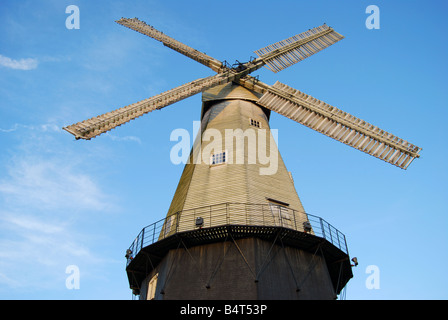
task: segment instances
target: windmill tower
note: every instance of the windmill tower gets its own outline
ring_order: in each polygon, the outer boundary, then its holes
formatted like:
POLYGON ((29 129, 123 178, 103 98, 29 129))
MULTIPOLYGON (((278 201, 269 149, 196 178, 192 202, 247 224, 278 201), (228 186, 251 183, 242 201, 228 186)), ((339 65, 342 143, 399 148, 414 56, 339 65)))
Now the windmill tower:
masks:
POLYGON ((270 86, 248 75, 264 66, 276 72, 294 64, 341 40, 342 36, 326 24, 256 51, 258 58, 229 66, 166 35, 136 18, 132 19, 121 18, 118 23, 157 40, 166 46, 211 68, 217 75, 196 80, 153 97, 64 128, 78 139, 90 139, 151 111, 162 108, 202 91, 201 128, 181 177, 166 217, 143 228, 126 253, 127 262, 126 267, 130 286, 141 299, 334 299, 353 275, 345 236, 323 219, 306 213, 298 196, 291 176, 285 166, 275 143, 275 132, 269 128, 270 112, 275 112, 359 150, 404 169, 419 155, 420 148, 339 109, 279 82, 270 86))

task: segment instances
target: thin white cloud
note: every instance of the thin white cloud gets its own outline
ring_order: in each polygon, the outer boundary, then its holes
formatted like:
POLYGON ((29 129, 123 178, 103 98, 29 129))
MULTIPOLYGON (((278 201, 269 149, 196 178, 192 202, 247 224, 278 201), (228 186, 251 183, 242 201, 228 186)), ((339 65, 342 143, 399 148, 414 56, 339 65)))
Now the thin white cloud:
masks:
POLYGON ((89 242, 84 235, 76 231, 73 225, 67 222, 58 221, 54 218, 26 214, 20 211, 10 212, 0 211, 0 225, 3 234, 11 235, 0 237, 0 284, 0 293, 6 289, 24 288, 40 290, 55 283, 63 283, 64 271, 66 266, 73 263, 101 263, 102 259, 93 253, 88 247, 89 242))
POLYGON ((21 282, 14 279, 12 279, 6 275, 2 273, 0 273, 0 283, 10 288, 26 287, 26 284, 22 283, 21 282))
POLYGON ((60 126, 59 126, 55 124, 48 123, 39 125, 28 125, 17 123, 16 123, 10 128, 0 128, 0 132, 7 133, 13 132, 16 131, 21 128, 25 129, 34 130, 38 130, 44 132, 50 132, 48 131, 56 132, 60 132, 61 130, 60 126))
POLYGON ((136 136, 118 136, 108 133, 104 134, 112 140, 115 141, 128 141, 135 142, 139 144, 141 144, 142 143, 140 138, 136 136))
POLYGON ((1 66, 12 69, 21 70, 29 70, 36 69, 38 65, 38 60, 36 59, 29 58, 17 60, 1 55, 0 56, 0 66, 1 66))
POLYGON ((8 213, 2 213, 0 219, 6 222, 10 225, 21 229, 30 231, 34 233, 39 232, 47 234, 56 234, 64 231, 65 230, 64 226, 56 224, 55 222, 46 222, 41 220, 36 217, 30 216, 20 215, 8 213))
POLYGON ((34 212, 38 208, 46 210, 70 210, 74 207, 78 210, 97 211, 113 211, 113 201, 109 195, 105 194, 97 181, 79 164, 83 162, 83 158, 58 143, 57 139, 62 130, 60 125, 49 122, 42 124, 25 125, 17 123, 8 128, 0 129, 0 132, 15 134, 20 129, 26 130, 27 135, 21 135, 21 144, 15 148, 14 156, 7 166, 2 167, 0 173, 0 201, 2 198, 15 208, 19 207, 27 209, 31 208, 34 212))
POLYGON ((25 290, 33 290, 37 292, 65 288, 66 266, 74 264, 82 268, 83 281, 96 275, 110 259, 99 251, 96 241, 104 241, 105 234, 101 231, 91 234, 92 221, 101 221, 111 213, 117 212, 117 207, 113 195, 107 194, 92 170, 87 170, 84 165, 86 154, 75 153, 59 141, 60 126, 48 122, 44 124, 35 124, 31 125, 15 124, 0 131, 21 137, 21 143, 9 150, 10 156, 8 161, 1 164, 0 171, 0 296, 8 296, 8 292, 21 292, 25 290), (25 135, 17 131, 27 131, 25 135))
POLYGON ((98 185, 92 179, 89 175, 81 172, 64 161, 55 159, 41 159, 25 158, 15 162, 13 166, 9 168, 8 173, 9 177, 0 181, 0 193, 16 204, 30 206, 34 208, 43 208, 53 210, 58 210, 70 208, 97 210, 101 211, 107 209, 109 201, 98 185))

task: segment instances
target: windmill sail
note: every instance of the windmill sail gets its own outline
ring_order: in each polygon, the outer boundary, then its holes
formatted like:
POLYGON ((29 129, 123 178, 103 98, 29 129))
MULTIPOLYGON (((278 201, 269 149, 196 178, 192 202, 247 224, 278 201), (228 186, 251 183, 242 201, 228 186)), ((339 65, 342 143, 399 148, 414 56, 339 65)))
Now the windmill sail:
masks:
POLYGON ((128 122, 154 110, 162 108, 191 96, 211 87, 231 81, 233 75, 225 74, 217 74, 217 75, 201 79, 188 83, 152 97, 104 114, 63 128, 65 130, 74 135, 78 139, 82 138, 88 140, 95 137, 116 127, 128 122))
POLYGON ((163 43, 166 46, 200 63, 209 67, 215 71, 219 73, 222 69, 222 64, 220 61, 213 58, 174 39, 159 31, 153 27, 140 20, 136 18, 130 19, 126 18, 122 18, 116 22, 126 27, 143 34, 163 43))
POLYGON ((278 72, 314 54, 345 38, 324 23, 324 25, 317 27, 266 47, 254 52, 267 64, 267 67, 274 72, 278 72))
POLYGON ((328 136, 332 138, 357 149, 401 168, 406 169, 415 158, 419 157, 420 148, 356 117, 339 109, 327 104, 304 93, 279 82, 277 82, 272 86, 264 85, 265 94, 260 99, 257 103, 267 108, 328 136))
POLYGON ((278 82, 272 86, 267 85, 248 75, 265 65, 274 72, 278 72, 328 47, 344 38, 344 37, 325 24, 256 51, 254 52, 260 57, 233 68, 226 67, 219 61, 168 36, 142 21, 136 18, 132 19, 123 18, 115 22, 120 24, 157 40, 176 51, 209 67, 218 73, 217 75, 197 80, 150 98, 104 114, 63 128, 74 135, 78 139, 90 139, 154 110, 159 109, 215 86, 233 81, 249 89, 264 94, 257 103, 263 106, 348 145, 401 168, 406 169, 415 158, 419 157, 420 148, 381 129, 323 102, 278 82))

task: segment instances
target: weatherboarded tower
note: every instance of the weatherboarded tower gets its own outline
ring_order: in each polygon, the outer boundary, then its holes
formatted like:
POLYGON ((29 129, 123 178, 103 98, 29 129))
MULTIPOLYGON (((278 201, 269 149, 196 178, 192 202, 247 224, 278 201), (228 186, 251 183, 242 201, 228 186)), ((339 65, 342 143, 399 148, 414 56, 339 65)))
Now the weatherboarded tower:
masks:
MULTIPOLYGON (((142 248, 138 255, 130 260, 127 269, 131 287, 145 299, 334 299, 352 275, 345 240, 341 233, 335 232, 335 239, 339 240, 337 246, 316 236, 295 189, 291 174, 287 170, 279 153, 269 126, 270 111, 256 104, 261 95, 230 82, 204 92, 200 135, 201 143, 197 140, 181 177, 166 218, 160 222, 156 242, 142 248)), ((148 234, 157 230, 157 225, 152 225, 144 230, 143 238, 137 240, 137 245, 148 234)))
POLYGON ((292 177, 285 166, 275 143, 276 131, 269 128, 269 115, 273 111, 347 145, 403 169, 407 168, 415 158, 419 157, 420 148, 342 110, 279 82, 270 86, 249 75, 264 66, 274 72, 278 72, 342 40, 343 36, 325 24, 256 51, 257 56, 244 63, 237 62, 233 65, 217 60, 170 37, 136 18, 132 19, 122 18, 117 23, 161 42, 166 46, 212 69, 215 75, 193 81, 149 98, 63 128, 78 139, 90 139, 152 111, 160 109, 198 93, 203 92, 200 132, 181 177, 166 217, 143 228, 126 251, 126 269, 131 290, 142 299, 335 299, 352 276, 350 261, 345 236, 324 219, 306 213, 295 189, 292 177))

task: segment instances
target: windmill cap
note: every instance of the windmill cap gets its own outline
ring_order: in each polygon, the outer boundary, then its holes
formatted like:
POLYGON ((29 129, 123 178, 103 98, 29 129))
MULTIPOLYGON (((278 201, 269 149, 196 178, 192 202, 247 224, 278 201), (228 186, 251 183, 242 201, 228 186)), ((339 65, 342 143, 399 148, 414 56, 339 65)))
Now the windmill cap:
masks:
POLYGON ((203 92, 202 97, 202 102, 206 102, 220 100, 236 99, 253 101, 255 102, 259 100, 262 95, 253 91, 247 89, 237 84, 231 82, 226 84, 216 86, 203 92))

